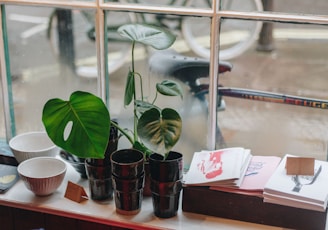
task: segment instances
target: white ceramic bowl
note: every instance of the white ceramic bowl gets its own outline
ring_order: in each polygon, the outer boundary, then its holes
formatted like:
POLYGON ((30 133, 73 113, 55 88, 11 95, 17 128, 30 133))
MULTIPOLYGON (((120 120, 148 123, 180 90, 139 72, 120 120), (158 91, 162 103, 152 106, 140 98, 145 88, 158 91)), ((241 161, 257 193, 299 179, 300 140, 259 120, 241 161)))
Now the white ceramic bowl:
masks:
POLYGON ((61 184, 65 176, 67 168, 65 163, 61 160, 56 158, 50 157, 37 157, 26 160, 19 164, 17 170, 26 187, 36 195, 39 196, 46 196, 51 194, 55 192, 61 184))
POLYGON ((46 132, 29 132, 21 134, 14 137, 9 141, 9 145, 18 163, 20 163, 27 159, 43 156, 48 156, 55 157, 59 151, 58 147, 54 144, 48 136, 46 132))

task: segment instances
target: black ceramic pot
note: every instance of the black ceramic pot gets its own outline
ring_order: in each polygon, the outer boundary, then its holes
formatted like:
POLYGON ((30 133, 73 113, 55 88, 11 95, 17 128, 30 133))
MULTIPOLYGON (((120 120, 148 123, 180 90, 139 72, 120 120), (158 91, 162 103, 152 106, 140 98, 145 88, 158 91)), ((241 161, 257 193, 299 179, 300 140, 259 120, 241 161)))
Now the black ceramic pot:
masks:
POLYGON ((176 215, 179 207, 179 202, 180 194, 182 187, 183 159, 182 154, 177 152, 171 151, 166 159, 161 155, 157 153, 150 155, 149 160, 151 182, 151 186, 152 198, 154 213, 157 217, 166 218, 172 217, 176 215))

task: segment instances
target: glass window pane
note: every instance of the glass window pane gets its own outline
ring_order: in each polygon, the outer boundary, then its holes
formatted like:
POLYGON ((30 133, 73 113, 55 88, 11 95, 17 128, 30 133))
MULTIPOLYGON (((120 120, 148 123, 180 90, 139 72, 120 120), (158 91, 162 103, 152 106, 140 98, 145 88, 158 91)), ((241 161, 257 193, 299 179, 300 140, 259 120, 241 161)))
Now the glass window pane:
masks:
MULTIPOLYGON (((272 44, 267 44, 269 48, 275 47, 272 52, 258 52, 258 42, 254 42, 243 54, 232 59, 226 60, 233 64, 232 72, 220 76, 220 83, 226 88, 243 88, 249 90, 256 90, 277 93, 279 97, 271 98, 271 101, 285 101, 285 104, 259 101, 264 100, 263 95, 248 96, 258 100, 252 100, 223 96, 226 103, 226 110, 218 113, 218 122, 227 146, 246 146, 252 149, 253 153, 257 155, 283 155, 287 153, 298 155, 312 156, 321 159, 326 159, 328 134, 326 127, 328 122, 327 110, 304 106, 304 102, 297 101, 298 105, 291 105, 296 101, 286 99, 285 95, 292 95, 298 97, 314 98, 324 100, 328 98, 326 87, 328 83, 326 75, 327 70, 326 59, 328 50, 327 31, 327 26, 309 25, 299 25, 283 23, 274 23, 272 44)), ((240 97, 246 97, 244 91, 240 97)))
MULTIPOLYGON (((194 7, 196 6, 209 7, 210 5, 211 0, 128 0, 125 2, 136 4, 148 5, 161 6, 166 6, 183 7, 190 6, 194 7)), ((117 0, 109 0, 106 2, 117 2, 117 0)))
POLYGON ((290 13, 312 14, 327 15, 328 6, 326 1, 322 0, 306 1, 308 0, 286 0, 288 1, 280 0, 270 0, 266 3, 272 4, 272 10, 270 8, 267 10, 279 12, 290 13))
POLYGON ((263 8, 261 0, 221 0, 221 10, 240 11, 249 12, 262 11, 263 8))
POLYGON ((123 25, 136 22, 136 16, 134 13, 115 11, 106 11, 106 27, 107 31, 106 38, 107 36, 108 60, 108 72, 110 76, 124 65, 127 61, 131 54, 131 44, 117 33, 118 28, 123 25))
MULTIPOLYGON (((10 58, 10 68, 13 84, 13 95, 17 133, 25 131, 43 129, 41 118, 42 108, 47 99, 55 97, 66 98, 75 90, 82 90, 97 93, 97 57, 95 39, 95 9, 85 9, 86 2, 92 3, 96 1, 80 1, 82 9, 57 9, 45 7, 7 5, 6 10, 10 58)), ((229 87, 239 87, 254 90, 261 90, 306 97, 327 98, 324 88, 325 57, 327 52, 327 26, 276 23, 263 25, 273 25, 273 40, 260 34, 262 22, 223 18, 220 22, 220 60, 233 63, 233 71, 219 76, 220 84, 229 87), (269 51, 274 48, 273 52, 259 52, 264 50, 269 51)), ((265 151, 271 155, 300 152, 309 153, 324 158, 326 151, 327 135, 324 130, 325 124, 325 110, 240 99, 224 96, 226 108, 223 112, 218 108, 219 127, 228 146, 243 145, 254 149, 254 154, 261 154, 265 151)), ((149 14, 118 12, 106 12, 107 37, 109 85, 103 87, 109 87, 111 113, 128 125, 132 123, 129 110, 123 106, 123 95, 127 73, 130 67, 130 45, 117 36, 116 29, 121 25, 128 22, 135 22, 158 25, 172 30, 178 37, 173 49, 180 55, 209 59, 210 29, 210 18, 181 16, 165 14, 149 14)), ((178 144, 177 149, 185 153, 186 163, 196 149, 205 149, 208 132, 207 127, 207 94, 200 100, 190 91, 190 79, 180 79, 186 91, 184 101, 174 100, 173 106, 179 109, 183 115, 184 124, 182 140, 178 144)), ((261 0, 221 0, 221 10, 254 12, 263 10, 289 13, 312 14, 326 14, 325 0, 308 1, 302 0, 284 0, 264 1, 264 7, 261 0)), ((154 51, 138 45, 138 68, 145 77, 145 90, 152 98, 154 91, 154 84, 165 77, 155 71, 149 63, 154 51)), ((210 8, 212 1, 204 0, 127 0, 120 3, 134 3, 158 6, 170 5, 185 9, 192 7, 210 8)), ((209 84, 208 78, 204 77, 197 81, 198 86, 209 84)), ((5 135, 4 127, 0 131, 1 137, 5 135)), ((163 106, 168 101, 162 100, 163 106)), ((175 76, 165 76, 175 79, 175 76)))
MULTIPOLYGON (((73 90, 83 90, 96 93, 97 89, 97 78, 80 75, 79 71, 80 67, 95 67, 96 63, 96 53, 95 42, 87 36, 87 32, 94 25, 78 10, 57 9, 40 7, 16 6, 8 6, 6 11, 7 13, 8 35, 11 68, 15 118, 16 122, 17 134, 27 131, 42 130, 43 126, 41 121, 43 104, 49 99, 55 97, 67 99, 73 90)), ((92 19, 94 16, 94 12, 88 12, 92 19)))

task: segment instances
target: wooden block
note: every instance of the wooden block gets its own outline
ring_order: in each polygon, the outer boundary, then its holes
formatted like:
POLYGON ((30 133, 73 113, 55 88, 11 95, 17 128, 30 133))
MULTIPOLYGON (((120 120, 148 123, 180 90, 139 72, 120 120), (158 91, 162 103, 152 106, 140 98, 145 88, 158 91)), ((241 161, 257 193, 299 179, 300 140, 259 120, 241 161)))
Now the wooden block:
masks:
POLYGON ((83 201, 88 199, 88 197, 83 187, 80 186, 76 184, 69 181, 68 182, 66 190, 65 195, 66 198, 79 203, 83 201))
POLYGON ((315 160, 314 158, 300 157, 287 157, 286 162, 286 171, 287 175, 314 175, 314 170, 315 160))
POLYGON ((279 205, 268 203, 264 203, 262 198, 239 194, 211 190, 207 187, 183 187, 182 210, 186 212, 196 213, 224 218, 237 220, 279 227, 295 229, 325 229, 327 212, 322 212, 279 205))

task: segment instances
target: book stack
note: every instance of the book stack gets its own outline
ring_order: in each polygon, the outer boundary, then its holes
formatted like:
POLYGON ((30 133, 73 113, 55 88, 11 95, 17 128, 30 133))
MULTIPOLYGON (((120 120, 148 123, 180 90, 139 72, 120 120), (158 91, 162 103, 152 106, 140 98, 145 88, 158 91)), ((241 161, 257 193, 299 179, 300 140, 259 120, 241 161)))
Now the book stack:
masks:
POLYGON ((184 184, 188 186, 216 186, 235 187, 239 187, 246 172, 248 166, 251 159, 251 154, 249 149, 240 148, 239 146, 234 148, 229 148, 211 151, 207 151, 195 152, 191 163, 190 168, 184 178, 184 184))
MULTIPOLYGON (((182 210, 188 212, 214 216, 262 224, 294 229, 326 229, 327 209, 326 210, 328 189, 328 162, 317 161, 313 164, 314 158, 311 164, 315 166, 314 175, 309 177, 297 176, 287 175, 286 171, 290 174, 290 166, 285 169, 286 157, 282 158, 273 156, 252 156, 249 150, 241 148, 228 148, 223 150, 197 152, 193 157, 190 168, 185 178, 185 185, 183 189, 182 210)), ((302 169, 311 167, 307 164, 302 169)))
POLYGON ((255 196, 262 198, 264 202, 316 211, 325 212, 327 207, 328 199, 328 162, 315 160, 314 167, 314 174, 305 176, 299 175, 288 175, 286 171, 286 162, 288 157, 296 157, 288 154, 282 158, 274 156, 252 156, 249 149, 239 147, 209 151, 195 152, 189 169, 184 178, 184 182, 185 186, 207 186, 212 190, 255 196))
POLYGON ((288 154, 284 156, 284 157, 277 168, 264 187, 264 202, 276 204, 317 211, 325 212, 326 210, 328 198, 328 162, 324 161, 315 160, 314 165, 314 175, 309 176, 295 175, 287 175, 286 170, 286 162, 288 157, 296 157, 288 154))

